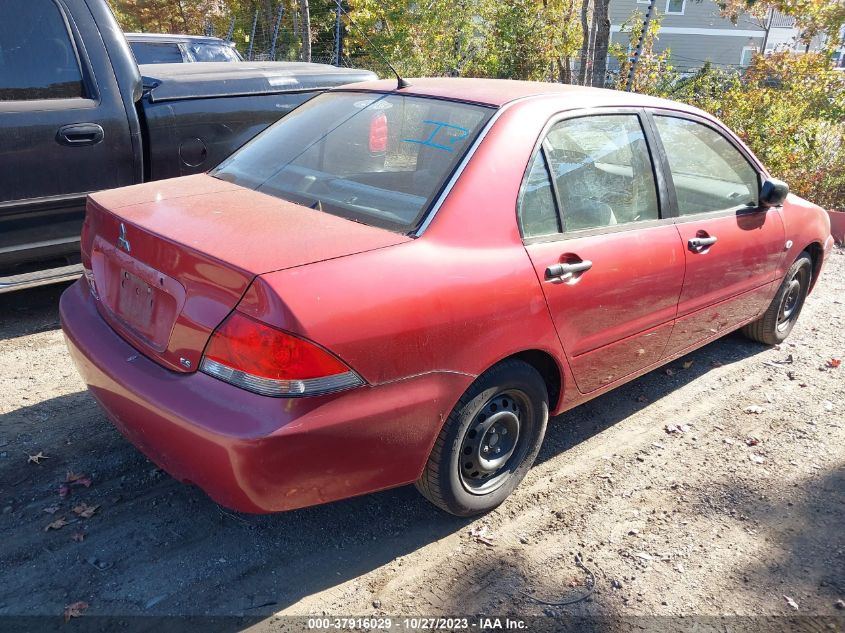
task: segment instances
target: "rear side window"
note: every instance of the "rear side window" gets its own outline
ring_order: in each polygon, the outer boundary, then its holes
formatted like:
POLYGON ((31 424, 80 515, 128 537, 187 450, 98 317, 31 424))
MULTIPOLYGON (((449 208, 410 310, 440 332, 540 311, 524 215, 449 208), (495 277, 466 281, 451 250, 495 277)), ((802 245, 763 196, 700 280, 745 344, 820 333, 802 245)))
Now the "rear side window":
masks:
POLYGON ((679 215, 688 215, 745 206, 756 207, 758 203, 759 185, 757 172, 740 151, 718 132, 710 127, 688 119, 666 116, 656 116, 655 121, 667 157, 676 194, 679 215))
POLYGON ((180 47, 175 43, 158 43, 136 42, 130 42, 130 46, 138 64, 182 63, 184 61, 180 47))
POLYGON ((554 199, 554 195, 544 153, 540 150, 535 156, 521 189, 518 206, 518 212, 522 236, 528 238, 559 233, 561 229, 558 215, 554 199))
POLYGON ((547 155, 552 176, 555 180, 559 197, 564 232, 591 229, 658 218, 658 200, 652 165, 644 134, 637 114, 615 114, 580 117, 559 122, 551 129, 543 144, 547 155))
POLYGON ((77 54, 64 17, 53 0, 28 0, 5 8, 0 19, 0 101, 63 99, 85 97, 84 85, 77 54))
POLYGON ((317 96, 276 123, 221 164, 211 175, 261 192, 360 222, 403 232, 411 232, 420 224, 426 212, 493 112, 491 108, 430 98, 368 93, 334 92, 317 96))

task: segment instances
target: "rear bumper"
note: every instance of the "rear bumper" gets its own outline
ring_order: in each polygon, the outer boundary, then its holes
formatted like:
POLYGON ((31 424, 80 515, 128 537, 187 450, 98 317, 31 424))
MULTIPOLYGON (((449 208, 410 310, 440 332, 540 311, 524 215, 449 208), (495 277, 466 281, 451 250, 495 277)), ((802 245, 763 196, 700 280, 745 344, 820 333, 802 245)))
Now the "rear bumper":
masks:
POLYGON ((219 504, 242 512, 271 512, 313 505, 413 482, 421 473, 442 421, 473 378, 462 374, 438 372, 321 397, 295 399, 271 398, 249 393, 201 373, 181 374, 166 369, 137 352, 106 324, 82 280, 63 293, 60 305, 62 324, 70 354, 89 389, 118 429, 155 463, 179 480, 196 484, 219 504))

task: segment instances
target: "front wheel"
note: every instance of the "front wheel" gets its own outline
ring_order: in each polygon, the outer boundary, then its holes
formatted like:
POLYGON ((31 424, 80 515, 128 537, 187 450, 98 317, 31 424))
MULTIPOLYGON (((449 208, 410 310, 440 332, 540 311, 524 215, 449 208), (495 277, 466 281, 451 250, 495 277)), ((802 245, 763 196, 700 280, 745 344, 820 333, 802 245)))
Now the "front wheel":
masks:
POLYGON ((548 393, 542 377, 533 367, 521 361, 511 360, 496 365, 478 378, 458 402, 440 432, 422 475, 416 484, 417 489, 428 499, 443 510, 458 516, 470 516, 486 512, 496 507, 515 489, 532 465, 542 443, 548 418, 548 393))
POLYGON ((808 253, 802 252, 790 268, 772 302, 766 311, 759 319, 744 327, 741 331, 749 338, 768 345, 776 345, 785 340, 793 328, 802 308, 810 287, 813 267, 812 260, 808 253))

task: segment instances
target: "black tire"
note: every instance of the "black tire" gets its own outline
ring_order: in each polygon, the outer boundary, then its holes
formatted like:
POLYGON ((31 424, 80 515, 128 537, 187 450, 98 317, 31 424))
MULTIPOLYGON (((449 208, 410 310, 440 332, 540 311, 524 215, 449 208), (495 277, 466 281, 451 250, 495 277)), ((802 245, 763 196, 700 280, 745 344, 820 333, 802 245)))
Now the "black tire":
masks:
POLYGON ((477 378, 456 404, 438 436, 421 477, 416 483, 417 489, 436 506, 454 515, 466 517, 488 512, 504 501, 522 480, 532 465, 541 446, 548 419, 548 395, 546 385, 537 370, 523 361, 511 360, 498 364, 477 378))
POLYGON ((742 328, 743 334, 753 340, 769 345, 776 345, 785 340, 791 331, 800 313, 809 290, 813 272, 813 264, 810 255, 806 252, 802 252, 790 268, 772 302, 763 315, 758 319, 742 328))

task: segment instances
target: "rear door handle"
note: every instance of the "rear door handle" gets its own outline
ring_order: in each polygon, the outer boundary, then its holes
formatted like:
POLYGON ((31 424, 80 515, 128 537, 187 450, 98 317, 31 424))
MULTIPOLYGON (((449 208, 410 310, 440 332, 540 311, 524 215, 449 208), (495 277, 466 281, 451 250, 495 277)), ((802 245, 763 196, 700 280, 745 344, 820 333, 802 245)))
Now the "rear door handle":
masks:
POLYGON ((81 123, 62 126, 58 131, 56 137, 56 141, 62 145, 71 146, 84 146, 95 145, 102 141, 104 137, 104 130, 100 125, 92 123, 81 123))
POLYGON ((592 261, 587 260, 571 263, 560 263, 549 266, 545 272, 546 280, 555 282, 566 281, 572 278, 575 274, 582 273, 588 270, 592 267, 592 261))
POLYGON ((701 253, 717 242, 717 237, 713 236, 708 237, 696 237, 688 240, 688 246, 691 251, 697 253, 701 253))

